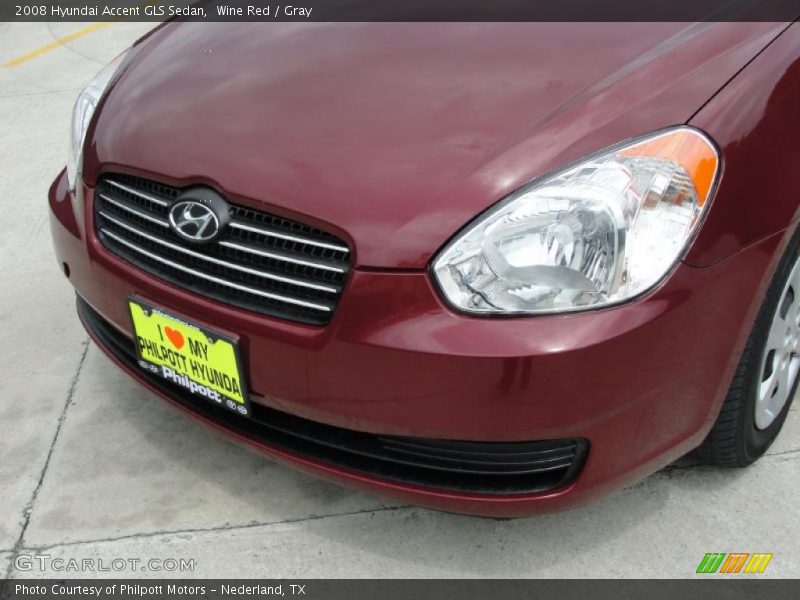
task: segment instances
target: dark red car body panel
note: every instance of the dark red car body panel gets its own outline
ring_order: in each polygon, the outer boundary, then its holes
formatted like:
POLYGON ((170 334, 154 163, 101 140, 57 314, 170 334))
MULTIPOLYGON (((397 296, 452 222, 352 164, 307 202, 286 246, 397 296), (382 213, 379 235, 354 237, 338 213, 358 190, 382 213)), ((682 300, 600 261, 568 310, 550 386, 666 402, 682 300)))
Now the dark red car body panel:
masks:
POLYGON ((227 197, 323 227, 352 241, 357 265, 421 270, 447 238, 482 211, 529 180, 584 155, 633 136, 685 122, 786 25, 763 23, 726 23, 694 25, 684 23, 466 24, 332 23, 288 24, 279 28, 264 24, 183 23, 166 26, 151 36, 109 95, 88 139, 83 176, 91 186, 102 169, 135 168, 174 185, 209 183, 227 197))
POLYGON ((580 504, 657 470, 700 444, 717 415, 762 296, 794 224, 800 178, 796 139, 800 103, 798 29, 784 25, 727 23, 687 30, 685 24, 624 24, 624 41, 611 25, 400 25, 353 25, 287 26, 265 39, 246 31, 237 37, 221 24, 195 29, 188 25, 162 28, 145 43, 102 107, 88 138, 84 167, 85 186, 71 196, 62 173, 51 189, 52 225, 58 261, 69 264, 71 284, 100 314, 130 335, 124 298, 133 292, 209 326, 240 334, 253 401, 320 422, 368 432, 481 441, 533 440, 579 436, 591 442, 588 460, 577 481, 554 492, 513 496, 464 494, 395 483, 313 462, 249 439, 270 455, 348 484, 447 510, 511 517, 580 504), (476 318, 455 314, 443 304, 426 270, 431 256, 464 224, 522 183, 569 160, 635 135, 692 118, 703 129, 721 146, 723 175, 710 212, 686 258, 657 289, 636 301, 610 309, 528 319, 476 318), (331 324, 322 328, 287 322, 210 301, 144 274, 104 250, 93 233, 93 184, 104 169, 141 174, 173 184, 204 182, 240 202, 320 225, 350 240, 357 260, 331 324), (543 54, 563 37, 578 47, 543 54), (231 73, 233 55, 242 68, 231 73), (252 75, 263 64, 264 78, 252 75))
POLYGON ((698 265, 714 264, 753 241, 780 230, 797 219, 800 197, 800 144, 797 137, 800 132, 800 28, 796 23, 776 40, 694 117, 691 123, 711 133, 724 152, 723 174, 714 208, 709 214, 698 237, 686 258, 687 262, 698 265))

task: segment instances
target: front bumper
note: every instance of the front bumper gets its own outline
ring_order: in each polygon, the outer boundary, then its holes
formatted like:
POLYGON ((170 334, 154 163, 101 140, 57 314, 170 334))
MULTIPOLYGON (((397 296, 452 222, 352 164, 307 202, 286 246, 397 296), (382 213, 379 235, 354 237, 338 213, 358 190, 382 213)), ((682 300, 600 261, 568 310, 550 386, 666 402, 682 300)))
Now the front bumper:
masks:
MULTIPOLYGON (((201 419, 279 459, 352 486, 441 509, 485 515, 515 516, 560 509, 583 503, 655 471, 697 446, 706 434, 724 398, 758 304, 784 240, 783 232, 762 240, 712 268, 698 269, 681 264, 658 290, 631 304, 587 313, 522 319, 473 318, 455 314, 441 303, 426 273, 354 269, 332 321, 323 329, 264 317, 202 298, 148 276, 104 250, 93 233, 91 188, 69 195, 63 172, 50 189, 52 233, 59 262, 68 266, 71 281, 82 298, 122 336, 131 336, 125 298, 135 294, 208 326, 239 333, 253 403, 315 423, 370 434, 484 442, 522 442, 571 439, 586 440, 591 448, 578 475, 554 490, 493 493, 448 489, 433 482, 409 483, 290 452, 226 423, 219 417, 169 398, 201 419)), ((161 395, 171 396, 122 360, 93 332, 106 351, 137 379, 161 395)))

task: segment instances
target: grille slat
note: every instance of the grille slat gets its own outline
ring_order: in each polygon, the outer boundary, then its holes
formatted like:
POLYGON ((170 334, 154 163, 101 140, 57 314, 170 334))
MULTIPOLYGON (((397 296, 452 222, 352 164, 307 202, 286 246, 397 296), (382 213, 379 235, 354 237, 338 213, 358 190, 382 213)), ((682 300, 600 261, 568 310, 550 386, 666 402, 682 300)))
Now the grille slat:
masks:
POLYGON ((226 247, 231 248, 266 258, 290 263, 301 266, 314 268, 337 273, 343 273, 344 269, 342 267, 318 261, 311 261, 297 258, 280 253, 266 251, 256 247, 237 243, 226 240, 221 240, 219 244, 226 247))
POLYGON ((159 198, 153 195, 119 183, 112 180, 107 180, 107 183, 119 190, 123 191, 161 206, 166 207, 170 205, 170 201, 159 198))
POLYGON ((140 209, 132 207, 126 203, 110 197, 105 194, 100 193, 98 195, 101 200, 111 203, 115 207, 133 215, 137 217, 158 225, 163 228, 169 228, 169 223, 167 220, 159 218, 145 212, 140 209))
POLYGON ((404 456, 404 460, 395 457, 394 460, 410 465, 424 465, 429 469, 456 470, 463 473, 482 474, 488 471, 495 473, 523 475, 523 474, 538 473, 554 470, 565 469, 570 465, 574 457, 570 456, 551 461, 521 462, 508 463, 497 461, 490 462, 459 459, 443 458, 435 454, 411 452, 402 452, 396 448, 390 448, 395 455, 404 456))
POLYGON ((384 443, 402 448, 427 452, 446 453, 454 456, 481 459, 488 457, 494 458, 503 457, 509 459, 519 459, 546 458, 561 454, 567 451, 574 451, 575 447, 559 444, 548 448, 546 444, 540 444, 535 450, 531 450, 527 444, 499 443, 494 446, 490 454, 481 451, 481 447, 477 447, 469 442, 457 443, 449 441, 445 447, 438 447, 436 440, 426 440, 422 442, 417 439, 395 438, 384 440, 384 443))
POLYGON ((350 266, 350 249, 336 236, 300 223, 229 203, 232 220, 216 241, 200 245, 185 241, 170 229, 168 215, 181 190, 155 182, 126 175, 114 175, 101 178, 95 194, 95 218, 98 237, 108 250, 145 271, 171 283, 222 302, 269 315, 310 324, 323 325, 329 321, 341 294, 350 266))
POLYGON ((413 439, 393 437, 380 439, 386 452, 395 459, 410 465, 424 464, 433 469, 451 470, 456 469, 462 472, 476 474, 489 472, 521 475, 528 473, 554 471, 566 468, 572 463, 578 451, 578 443, 552 442, 541 442, 537 445, 508 443, 480 444, 461 442, 413 439))
POLYGON ((428 450, 419 450, 392 443, 386 443, 385 448, 394 452, 405 455, 427 457, 436 456, 439 460, 444 461, 473 464, 516 465, 543 465, 557 463, 565 459, 569 459, 574 455, 575 449, 573 448, 563 450, 550 456, 533 456, 517 455, 511 456, 498 453, 488 456, 476 456, 471 454, 453 453, 448 449, 432 448, 428 450))
POLYGON ((302 244, 306 244, 340 252, 348 252, 347 247, 336 245, 307 238, 303 238, 286 234, 262 227, 256 227, 236 221, 230 223, 231 227, 254 233, 268 237, 273 237, 284 240, 302 244))

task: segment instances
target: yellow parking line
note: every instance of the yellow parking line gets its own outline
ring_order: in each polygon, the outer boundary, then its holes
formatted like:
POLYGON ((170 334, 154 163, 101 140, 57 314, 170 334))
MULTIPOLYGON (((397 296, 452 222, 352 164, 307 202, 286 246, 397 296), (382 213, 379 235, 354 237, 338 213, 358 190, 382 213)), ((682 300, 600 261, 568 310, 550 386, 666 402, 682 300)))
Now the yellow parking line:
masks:
POLYGON ((112 21, 94 23, 83 28, 73 33, 58 39, 39 48, 3 63, 1 67, 14 67, 39 57, 74 40, 84 36, 112 24, 112 21))

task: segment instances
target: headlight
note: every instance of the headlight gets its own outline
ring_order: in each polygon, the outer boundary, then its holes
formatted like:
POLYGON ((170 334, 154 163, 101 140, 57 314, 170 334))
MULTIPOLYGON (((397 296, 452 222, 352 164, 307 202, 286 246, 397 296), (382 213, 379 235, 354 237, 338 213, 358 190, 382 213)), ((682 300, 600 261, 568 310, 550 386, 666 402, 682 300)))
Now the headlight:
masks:
POLYGON ((69 188, 74 191, 80 168, 83 143, 92 117, 96 108, 107 88, 129 51, 125 51, 110 63, 92 79, 78 97, 74 105, 72 118, 67 173, 69 188))
POLYGON ((446 299, 456 308, 471 313, 519 314, 552 313, 599 307, 624 302, 654 287, 666 275, 679 258, 699 225, 717 175, 719 158, 715 147, 704 134, 685 126, 647 136, 593 156, 525 186, 481 216, 444 248, 433 264, 433 271, 446 299))

